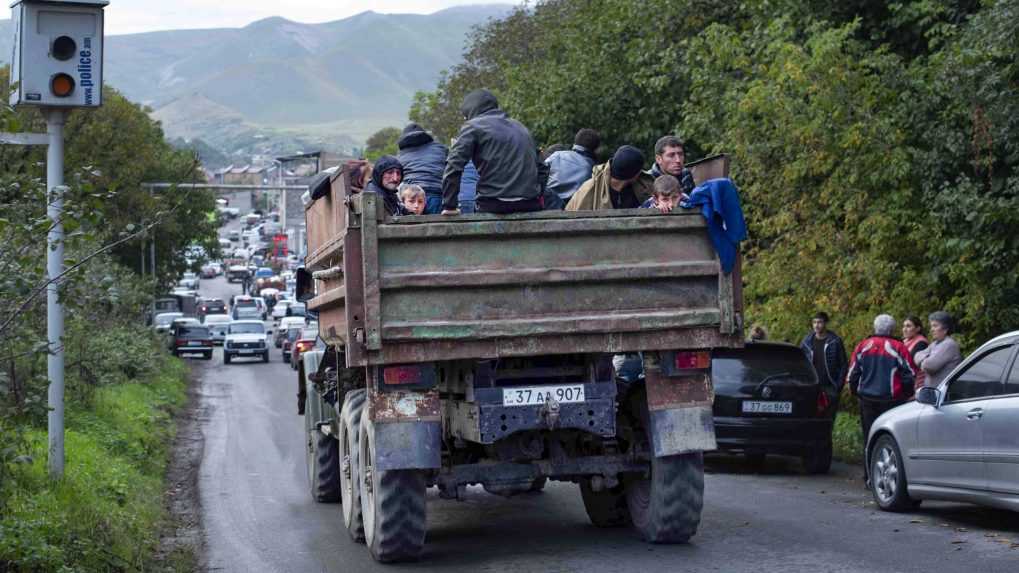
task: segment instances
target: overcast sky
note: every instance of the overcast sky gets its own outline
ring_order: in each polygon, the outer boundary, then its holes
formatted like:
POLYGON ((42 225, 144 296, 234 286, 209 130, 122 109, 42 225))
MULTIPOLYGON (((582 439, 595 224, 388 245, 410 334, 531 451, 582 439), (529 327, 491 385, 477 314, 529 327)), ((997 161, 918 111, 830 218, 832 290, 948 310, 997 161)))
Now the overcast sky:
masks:
POLYGON ((242 27, 254 21, 273 16, 281 16, 290 20, 308 23, 337 20, 368 10, 387 13, 430 13, 452 6, 489 3, 515 3, 520 0, 151 0, 112 0, 106 10, 106 33, 110 35, 172 29, 230 27, 242 27))

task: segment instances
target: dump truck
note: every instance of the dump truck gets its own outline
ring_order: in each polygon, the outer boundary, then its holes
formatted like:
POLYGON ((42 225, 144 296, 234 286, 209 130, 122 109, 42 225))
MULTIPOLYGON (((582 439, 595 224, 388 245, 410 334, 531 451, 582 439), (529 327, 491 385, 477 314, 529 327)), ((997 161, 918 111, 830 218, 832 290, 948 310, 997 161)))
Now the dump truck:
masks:
MULTIPOLYGON (((298 396, 305 423, 309 485, 316 501, 342 503, 343 524, 353 539, 366 543, 372 556, 383 563, 418 559, 426 538, 426 488, 436 487, 441 498, 463 500, 467 487, 479 485, 492 494, 507 496, 541 489, 548 480, 575 483, 591 523, 600 527, 630 527, 650 543, 684 543, 697 532, 703 503, 703 452, 715 449, 709 355, 713 348, 743 346, 740 261, 730 273, 723 272, 702 213, 692 209, 663 214, 654 209, 390 217, 376 194, 359 192, 355 165, 333 173, 328 193, 306 206, 308 258, 298 273, 298 295, 317 316, 322 349, 306 353, 298 372, 298 396), (620 377, 614 365, 629 360, 644 363, 639 376, 620 377)), ((691 166, 697 182, 728 175, 728 157, 718 156, 691 166)))

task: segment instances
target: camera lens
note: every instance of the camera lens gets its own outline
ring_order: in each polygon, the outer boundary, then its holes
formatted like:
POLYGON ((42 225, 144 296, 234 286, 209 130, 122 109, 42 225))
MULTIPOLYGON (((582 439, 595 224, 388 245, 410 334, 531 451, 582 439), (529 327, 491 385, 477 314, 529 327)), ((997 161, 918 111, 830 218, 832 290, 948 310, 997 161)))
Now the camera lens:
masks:
POLYGON ((65 61, 71 59, 75 54, 77 50, 76 42, 70 36, 60 36, 53 41, 52 48, 52 55, 56 60, 65 61))

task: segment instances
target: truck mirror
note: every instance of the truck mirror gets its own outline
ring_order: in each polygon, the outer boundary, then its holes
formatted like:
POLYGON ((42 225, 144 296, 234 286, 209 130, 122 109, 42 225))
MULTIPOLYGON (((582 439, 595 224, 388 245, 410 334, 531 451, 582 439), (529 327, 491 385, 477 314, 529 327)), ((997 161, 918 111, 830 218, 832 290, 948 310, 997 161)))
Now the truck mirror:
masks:
POLYGON ((296 297, 299 302, 306 302, 312 299, 315 295, 315 286, 313 277, 311 273, 303 267, 299 267, 296 272, 296 297))

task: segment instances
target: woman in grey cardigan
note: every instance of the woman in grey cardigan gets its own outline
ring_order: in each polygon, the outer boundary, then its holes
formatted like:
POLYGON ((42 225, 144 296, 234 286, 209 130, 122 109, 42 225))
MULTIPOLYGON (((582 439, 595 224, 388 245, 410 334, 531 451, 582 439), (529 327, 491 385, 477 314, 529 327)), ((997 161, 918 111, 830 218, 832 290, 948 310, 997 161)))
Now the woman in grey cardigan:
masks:
POLYGON ((928 347, 918 352, 914 358, 916 365, 926 373, 925 387, 937 387, 953 369, 961 363, 962 357, 960 349, 956 341, 950 336, 955 330, 953 317, 945 311, 936 311, 929 316, 930 330, 932 341, 928 347))

